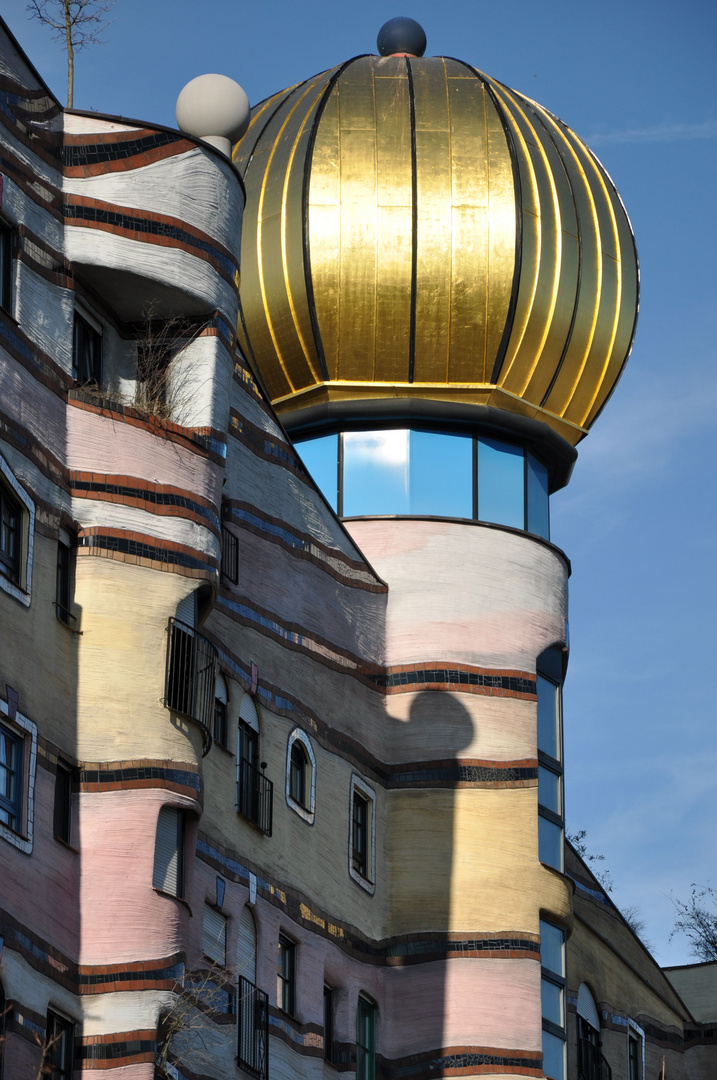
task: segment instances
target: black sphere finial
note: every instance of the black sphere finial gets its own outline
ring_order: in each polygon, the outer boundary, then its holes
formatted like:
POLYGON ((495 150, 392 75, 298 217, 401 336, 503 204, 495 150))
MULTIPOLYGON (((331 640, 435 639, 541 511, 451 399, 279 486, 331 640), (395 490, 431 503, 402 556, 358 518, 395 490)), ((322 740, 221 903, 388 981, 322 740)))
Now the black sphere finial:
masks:
POLYGON ((386 22, 379 32, 377 39, 378 52, 382 56, 387 56, 399 53, 406 53, 418 57, 423 56, 427 44, 425 31, 418 22, 408 17, 396 17, 386 22))

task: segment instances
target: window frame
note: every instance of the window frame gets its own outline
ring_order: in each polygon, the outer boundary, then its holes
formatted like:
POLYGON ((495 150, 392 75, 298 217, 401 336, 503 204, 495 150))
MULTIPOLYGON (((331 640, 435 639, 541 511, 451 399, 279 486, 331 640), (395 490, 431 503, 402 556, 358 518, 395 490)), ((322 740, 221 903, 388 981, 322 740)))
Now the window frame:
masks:
POLYGON ((293 1018, 296 1014, 296 942, 281 932, 278 939, 277 956, 277 1008, 293 1018))
POLYGON ((17 528, 17 553, 15 570, 11 564, 15 564, 15 558, 0 559, 0 588, 26 606, 30 606, 34 544, 35 508, 32 500, 17 479, 4 457, 0 454, 0 491, 9 505, 15 504, 20 513, 17 528))
POLYGON ((225 968, 227 959, 227 936, 228 918, 209 901, 204 903, 202 925, 202 954, 213 963, 225 968), (216 923, 220 928, 215 940, 210 924, 213 918, 216 923))
POLYGON ((71 610, 73 595, 73 587, 74 567, 73 552, 74 548, 73 537, 62 528, 58 540, 57 551, 55 608, 57 620, 68 626, 76 620, 71 610))
POLYGON ((285 794, 287 805, 309 825, 313 825, 315 818, 316 775, 316 758, 310 739, 302 729, 296 728, 288 736, 287 747, 285 788, 285 794), (303 799, 298 797, 294 789, 295 769, 295 756, 300 753, 303 757, 303 799))
POLYGON ((24 767, 24 739, 20 734, 4 724, 0 724, 0 735, 3 741, 3 757, 8 758, 7 747, 11 747, 12 762, 0 761, 0 769, 4 775, 11 777, 15 792, 11 798, 0 792, 0 809, 10 820, 6 822, 0 821, 1 825, 15 833, 21 834, 23 821, 24 767))
POLYGON ((53 812, 53 837, 67 844, 71 844, 72 790, 72 782, 73 772, 72 767, 58 760, 56 767, 53 812))
POLYGON ((644 1080, 645 1074, 645 1037, 644 1030, 634 1021, 628 1017, 627 1048, 627 1066, 626 1075, 629 1080, 633 1080, 633 1073, 631 1067, 631 1055, 633 1046, 637 1047, 637 1080, 644 1080))
POLYGON ((14 317, 13 294, 13 262, 15 246, 16 230, 6 222, 0 219, 0 307, 12 317, 14 317))
POLYGON ((74 1063, 75 1023, 52 1009, 48 1009, 47 1022, 43 1055, 44 1060, 52 1069, 47 1075, 53 1080, 72 1080, 74 1063), (58 1040, 64 1040, 64 1047, 60 1043, 60 1051, 64 1060, 58 1062, 51 1059, 56 1056, 53 1052, 58 1040), (59 1029, 59 1033, 55 1034, 55 1029, 59 1029), (48 1054, 52 1055, 49 1059, 48 1054))
POLYGON ((334 1017, 335 1001, 334 988, 324 982, 323 995, 323 1057, 325 1062, 333 1065, 334 1053, 333 1049, 334 1037, 334 1017))
POLYGON ((10 709, 7 702, 0 698, 0 724, 23 743, 23 789, 20 818, 17 831, 0 821, 0 836, 15 847, 27 854, 32 854, 34 838, 34 800, 37 757, 37 725, 18 711, 10 709))
POLYGON ((538 657, 536 665, 536 717, 538 772, 538 831, 539 861, 545 865, 564 873, 564 847, 565 827, 562 686, 562 650, 554 645, 538 657), (544 775, 549 774, 557 780, 558 810, 548 804, 545 785, 541 783, 541 769, 544 775), (553 717, 554 730, 548 736, 549 747, 542 741, 545 735, 543 718, 547 707, 553 717), (555 829, 559 830, 557 841, 557 866, 548 849, 549 838, 555 829), (549 693, 550 700, 545 702, 549 693))
POLYGON ((102 324, 85 309, 76 302, 73 318, 72 357, 72 378, 78 386, 101 387, 103 384, 103 369, 104 365, 103 346, 103 331, 102 324), (83 334, 87 342, 92 344, 92 354, 90 358, 91 370, 85 373, 80 371, 79 358, 83 334))
MULTIPOLYGON (((567 1080, 567 1064, 566 1060, 567 1044, 567 989, 566 966, 566 934, 563 927, 544 919, 540 919, 541 955, 541 1005, 542 1027, 543 1032, 554 1038, 561 1040, 563 1044, 563 1063, 561 1076, 550 1076, 550 1080, 567 1080), (546 958, 543 949, 544 939, 546 935, 544 931, 545 926, 559 932, 561 936, 561 971, 555 971, 544 962, 546 958), (545 985, 559 988, 562 1017, 562 1024, 557 1024, 544 1014, 542 1006, 542 990, 545 985)), ((549 1077, 543 1060, 543 1072, 549 1077)))
MULTIPOLYGON (((238 584, 239 578, 239 563, 238 538, 228 527, 225 519, 221 526, 221 563, 220 570, 222 579, 234 585, 238 584)), ((225 509, 223 515, 226 519, 227 515, 225 509)))
POLYGON ((186 843, 186 813, 182 808, 175 805, 165 804, 159 808, 155 833, 155 846, 153 866, 152 887, 162 894, 184 900, 186 859, 185 851, 186 843), (176 836, 174 841, 177 860, 176 873, 176 889, 170 888, 167 879, 168 872, 171 860, 164 869, 163 879, 158 880, 158 874, 157 855, 157 843, 162 815, 170 813, 176 814, 176 836))
POLYGON ((350 877, 366 891, 373 895, 376 887, 376 846, 375 842, 376 822, 376 793, 358 774, 352 774, 351 781, 349 807, 348 866, 350 877), (365 805, 368 819, 363 826, 366 848, 365 857, 362 861, 366 871, 366 875, 355 865, 360 859, 355 850, 356 828, 355 809, 358 799, 365 805))
POLYGON ((213 741, 226 749, 228 740, 228 705, 229 691, 227 679, 222 672, 218 670, 215 685, 214 711, 213 724, 213 741), (222 685, 224 695, 222 698, 222 685))
POLYGON ((358 998, 356 1020, 356 1080, 375 1080, 376 1052, 376 1005, 364 995, 360 994, 358 998), (364 1027, 369 1032, 366 1042, 362 1041, 364 1027))

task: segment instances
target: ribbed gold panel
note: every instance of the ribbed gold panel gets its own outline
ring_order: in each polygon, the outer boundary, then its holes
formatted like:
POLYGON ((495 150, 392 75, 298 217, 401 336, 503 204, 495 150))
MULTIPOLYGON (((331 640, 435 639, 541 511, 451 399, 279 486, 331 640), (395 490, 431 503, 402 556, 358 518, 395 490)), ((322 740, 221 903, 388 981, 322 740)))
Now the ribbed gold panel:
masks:
POLYGON ((443 58, 361 57, 273 97, 256 109, 248 132, 233 155, 248 188, 242 247, 240 343, 256 365, 279 411, 324 400, 403 396, 479 402, 542 419, 575 444, 585 433, 617 381, 632 341, 638 297, 637 262, 630 225, 615 189, 597 160, 568 128, 538 105, 457 61, 443 58))

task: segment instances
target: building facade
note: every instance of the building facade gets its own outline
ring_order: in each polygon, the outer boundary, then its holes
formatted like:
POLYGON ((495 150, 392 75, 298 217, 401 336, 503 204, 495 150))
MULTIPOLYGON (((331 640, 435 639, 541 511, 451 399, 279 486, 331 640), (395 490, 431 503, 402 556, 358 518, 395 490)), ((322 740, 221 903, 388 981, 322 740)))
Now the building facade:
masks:
POLYGON ((630 350, 637 306, 637 264, 629 222, 611 181, 578 137, 543 109, 462 62, 422 57, 414 26, 400 20, 384 37, 381 57, 359 57, 259 104, 230 161, 221 148, 240 121, 190 133, 61 108, 7 31, 2 28, 0 395, 0 995, 3 1080, 111 1069, 119 1077, 225 1078, 499 1076, 706 1080, 716 1062, 710 1018, 668 981, 564 839, 561 686, 567 668, 567 557, 549 541, 549 494, 568 482, 579 442, 608 399, 630 350))

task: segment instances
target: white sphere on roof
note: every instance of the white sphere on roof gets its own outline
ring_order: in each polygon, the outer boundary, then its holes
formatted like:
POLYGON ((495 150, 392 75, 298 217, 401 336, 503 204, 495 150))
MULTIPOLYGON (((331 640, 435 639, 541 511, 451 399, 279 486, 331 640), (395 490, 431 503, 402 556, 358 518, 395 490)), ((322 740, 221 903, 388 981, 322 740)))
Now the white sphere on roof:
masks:
POLYGON ((179 129, 214 145, 225 153, 230 154, 232 145, 238 142, 248 127, 250 116, 250 106, 248 98, 242 87, 229 77, 219 74, 205 74, 195 78, 185 85, 178 97, 176 107, 176 118, 179 129))

